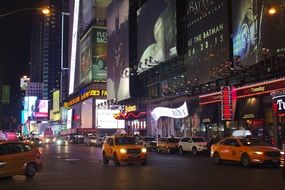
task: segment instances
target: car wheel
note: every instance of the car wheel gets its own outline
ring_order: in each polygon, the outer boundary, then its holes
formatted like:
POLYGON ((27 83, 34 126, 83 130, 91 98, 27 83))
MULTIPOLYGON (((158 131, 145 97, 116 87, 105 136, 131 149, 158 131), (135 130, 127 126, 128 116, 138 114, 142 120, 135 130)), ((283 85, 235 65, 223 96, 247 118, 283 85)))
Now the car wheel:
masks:
POLYGON ((183 155, 184 153, 183 148, 180 146, 178 150, 180 155, 183 155))
POLYGON ((213 158, 214 163, 216 164, 220 164, 221 162, 221 160, 219 155, 216 151, 216 153, 214 153, 213 158))
POLYGON ((115 166, 119 166, 120 165, 120 161, 119 163, 116 153, 115 155, 114 153, 113 158, 115 166))
POLYGON ((35 164, 33 163, 29 163, 26 168, 25 172, 25 176, 28 177, 32 177, 36 174, 37 168, 35 164))
POLYGON ((106 156, 105 152, 103 152, 103 163, 107 165, 109 161, 106 156))
POLYGON ((243 154, 241 160, 241 164, 245 167, 249 167, 251 163, 250 162, 250 158, 247 154, 243 154))
POLYGON ((196 147, 193 147, 192 149, 192 153, 193 155, 197 155, 198 153, 198 151, 196 147))

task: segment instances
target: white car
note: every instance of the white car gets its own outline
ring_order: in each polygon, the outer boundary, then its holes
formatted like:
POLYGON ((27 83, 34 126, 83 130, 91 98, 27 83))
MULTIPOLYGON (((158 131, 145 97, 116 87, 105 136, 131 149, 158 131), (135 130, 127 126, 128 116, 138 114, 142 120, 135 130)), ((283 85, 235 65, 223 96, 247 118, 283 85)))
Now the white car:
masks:
POLYGON ((178 150, 180 155, 181 155, 185 152, 192 152, 193 155, 197 155, 200 152, 207 151, 207 143, 205 139, 201 137, 183 137, 185 138, 181 138, 178 144, 178 150))

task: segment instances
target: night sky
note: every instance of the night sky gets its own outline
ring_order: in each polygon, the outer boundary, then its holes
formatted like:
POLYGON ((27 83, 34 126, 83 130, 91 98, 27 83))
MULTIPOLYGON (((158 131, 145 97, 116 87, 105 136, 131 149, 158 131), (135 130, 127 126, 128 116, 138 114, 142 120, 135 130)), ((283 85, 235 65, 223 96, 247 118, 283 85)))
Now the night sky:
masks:
MULTIPOLYGON (((3 83, 11 86, 11 103, 8 107, 9 113, 17 116, 18 112, 17 108, 19 103, 20 93, 20 80, 21 76, 29 74, 30 52, 30 47, 32 24, 32 17, 41 15, 35 10, 30 10, 32 11, 27 11, 15 13, 4 17, 0 17, 0 49, 1 47, 0 56, 0 64, 3 65, 3 76, 1 76, 3 83)), ((17 10, 24 8, 34 8, 43 6, 43 1, 39 0, 9 0, 5 1, 1 1, 0 6, 0 15, 17 10)))

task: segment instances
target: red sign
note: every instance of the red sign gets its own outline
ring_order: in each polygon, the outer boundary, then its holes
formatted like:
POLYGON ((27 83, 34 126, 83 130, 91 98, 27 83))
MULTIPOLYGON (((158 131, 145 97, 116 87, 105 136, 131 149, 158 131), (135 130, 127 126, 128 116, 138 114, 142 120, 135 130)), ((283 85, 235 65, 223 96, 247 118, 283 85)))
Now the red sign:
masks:
POLYGON ((232 120, 232 97, 231 90, 230 86, 223 86, 225 87, 221 87, 221 120, 232 120))

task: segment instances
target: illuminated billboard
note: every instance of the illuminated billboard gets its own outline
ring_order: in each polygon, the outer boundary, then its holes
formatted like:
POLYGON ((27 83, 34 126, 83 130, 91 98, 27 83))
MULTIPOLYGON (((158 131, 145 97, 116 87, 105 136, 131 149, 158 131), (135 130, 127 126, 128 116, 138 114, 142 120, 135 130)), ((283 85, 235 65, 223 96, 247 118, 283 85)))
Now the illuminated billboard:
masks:
POLYGON ((2 85, 2 97, 1 95, 2 99, 1 101, 3 105, 8 105, 10 102, 10 86, 8 85, 2 85))
POLYGON ((69 77, 69 87, 68 94, 72 94, 74 92, 75 76, 75 70, 77 58, 77 52, 78 34, 79 16, 79 12, 80 2, 79 0, 75 0, 73 1, 69 1, 74 3, 73 6, 74 7, 70 9, 73 10, 73 14, 70 14, 73 16, 72 21, 72 25, 71 46, 70 59, 69 72, 70 70, 69 77))
POLYGON ((26 113, 25 118, 31 117, 34 110, 35 110, 36 106, 37 97, 35 96, 25 96, 24 99, 24 105, 25 115, 26 113))
POLYGON ((267 12, 271 6, 278 7, 284 7, 285 0, 260 1, 244 0, 237 1, 232 1, 233 27, 233 55, 241 58, 240 64, 248 65, 252 65, 263 60, 266 56, 273 55, 277 55, 285 52, 285 38, 281 37, 285 32, 285 16, 284 11, 277 10, 277 12, 273 15, 271 15, 267 12))
POLYGON ((48 118, 48 100, 40 100, 36 101, 36 106, 34 110, 32 111, 34 112, 33 115, 35 118, 48 118))
POLYGON ((30 83, 30 78, 28 78, 25 76, 21 78, 20 81, 20 89, 22 90, 26 90, 28 86, 29 81, 30 83))
POLYGON ((107 59, 107 28, 105 27, 94 27, 92 33, 93 36, 92 39, 92 79, 98 81, 106 81, 107 77, 107 67, 106 63, 107 59))
POLYGON ((137 12, 137 51, 138 69, 138 73, 141 73, 166 60, 177 55, 176 42, 176 0, 156 0, 154 1, 147 1, 137 12))
POLYGON ((188 80, 193 81, 199 81, 199 83, 205 83, 211 81, 209 71, 226 62, 230 60, 230 55, 231 53, 230 48, 229 25, 229 21, 228 8, 229 10, 228 0, 222 0, 202 1, 195 1, 191 0, 186 2, 186 32, 185 36, 186 44, 186 50, 185 63, 187 64, 188 80))
POLYGON ((96 127, 99 129, 112 129, 121 128, 125 128, 125 121, 123 120, 116 120, 114 117, 115 114, 119 112, 119 110, 118 109, 114 109, 98 108, 98 105, 107 101, 105 100, 96 99, 96 127))
POLYGON ((67 112, 67 120, 66 125, 67 123, 67 129, 73 128, 72 127, 72 122, 73 110, 71 109, 70 108, 67 112))
POLYGON ((129 0, 113 0, 108 7, 107 12, 108 39, 107 50, 108 54, 107 61, 107 83, 108 99, 113 99, 122 100, 130 98, 129 69, 129 16, 129 0))
POLYGON ((92 55, 91 51, 92 47, 91 44, 92 42, 90 33, 89 32, 81 42, 81 52, 80 65, 79 70, 80 68, 80 83, 87 83, 91 81, 92 79, 92 55))
POLYGON ((60 100, 59 102, 60 96, 60 92, 61 91, 57 90, 53 92, 53 112, 58 112, 60 109, 60 100))

